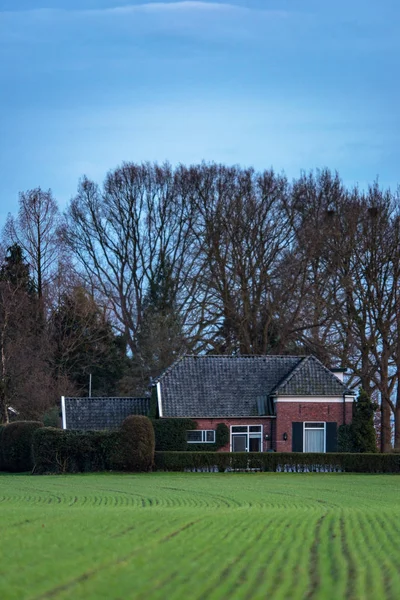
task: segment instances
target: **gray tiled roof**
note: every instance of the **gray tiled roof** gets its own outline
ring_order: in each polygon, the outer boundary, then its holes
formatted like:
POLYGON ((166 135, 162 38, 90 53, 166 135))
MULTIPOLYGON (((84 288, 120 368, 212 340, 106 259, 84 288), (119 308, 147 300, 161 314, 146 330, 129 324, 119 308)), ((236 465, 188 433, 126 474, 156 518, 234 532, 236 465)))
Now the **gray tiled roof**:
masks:
POLYGON ((67 429, 94 430, 114 429, 118 428, 126 417, 132 414, 148 416, 150 408, 150 398, 116 397, 94 397, 90 398, 66 397, 65 400, 66 424, 67 429))
POLYGON ((159 377, 161 391, 163 417, 239 417, 259 415, 258 400, 262 397, 266 398, 273 393, 289 395, 342 395, 346 388, 339 380, 314 357, 284 356, 194 356, 186 355, 177 361, 159 377))
POLYGON ((173 365, 159 378, 161 389, 163 417, 236 417, 258 415, 257 398, 267 397, 275 386, 299 363, 301 357, 275 356, 209 356, 184 356, 173 365))
POLYGON ((313 356, 307 356, 299 363, 277 387, 274 391, 281 396, 340 396, 344 393, 352 393, 335 375, 313 356))

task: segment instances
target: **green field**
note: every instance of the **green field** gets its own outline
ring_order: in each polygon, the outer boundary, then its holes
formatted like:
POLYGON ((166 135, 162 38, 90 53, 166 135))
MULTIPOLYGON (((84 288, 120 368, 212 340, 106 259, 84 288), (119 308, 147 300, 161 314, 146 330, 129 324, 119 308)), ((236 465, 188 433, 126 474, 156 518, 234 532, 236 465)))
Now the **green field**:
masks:
POLYGON ((291 599, 400 599, 400 476, 378 475, 320 474, 157 474, 139 475, 101 474, 39 477, 0 475, 0 600, 51 599, 192 599, 291 599))

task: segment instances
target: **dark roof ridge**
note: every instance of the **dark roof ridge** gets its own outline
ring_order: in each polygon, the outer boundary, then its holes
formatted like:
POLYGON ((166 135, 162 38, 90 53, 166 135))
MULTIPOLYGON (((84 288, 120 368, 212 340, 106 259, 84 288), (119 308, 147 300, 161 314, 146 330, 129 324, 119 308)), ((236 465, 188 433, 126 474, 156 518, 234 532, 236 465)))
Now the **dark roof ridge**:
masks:
POLYGON ((266 354, 262 355, 254 355, 250 354, 242 355, 213 354, 199 354, 183 353, 168 367, 162 372, 159 376, 152 379, 151 386, 153 386, 166 376, 179 362, 186 358, 193 358, 200 359, 211 358, 234 359, 238 359, 242 358, 251 359, 280 358, 284 359, 291 358, 296 358, 300 359, 305 357, 304 356, 298 355, 270 355, 266 354))
POLYGON ((344 389, 345 387, 345 391, 352 392, 352 390, 342 381, 332 372, 332 370, 327 367, 313 355, 310 355, 310 358, 319 363, 326 372, 333 378, 341 384, 344 389))
POLYGON ((151 382, 150 387, 154 386, 156 384, 166 375, 181 361, 185 358, 190 355, 183 353, 168 367, 157 377, 153 378, 151 382))
POLYGON ((291 370, 289 374, 284 377, 275 387, 271 392, 271 395, 274 395, 279 388, 282 387, 288 383, 292 378, 303 366, 308 360, 310 357, 310 355, 306 355, 308 356, 298 357, 302 359, 300 360, 299 360, 298 364, 291 370))
POLYGON ((335 380, 335 383, 339 383, 342 388, 344 389, 344 393, 348 392, 350 393, 353 391, 343 382, 327 367, 316 357, 313 355, 307 355, 304 360, 300 361, 287 377, 275 387, 272 393, 276 393, 280 388, 285 386, 292 378, 296 374, 302 369, 307 362, 313 361, 317 363, 329 376, 335 380))

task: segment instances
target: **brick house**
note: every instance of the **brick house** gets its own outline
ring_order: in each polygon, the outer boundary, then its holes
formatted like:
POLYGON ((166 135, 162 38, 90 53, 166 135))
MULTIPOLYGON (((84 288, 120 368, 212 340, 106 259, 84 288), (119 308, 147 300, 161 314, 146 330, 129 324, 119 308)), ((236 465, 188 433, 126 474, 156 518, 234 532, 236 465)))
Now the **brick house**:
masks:
POLYGON ((225 423, 230 429, 230 442, 220 450, 226 451, 332 452, 337 450, 337 429, 340 425, 351 423, 354 394, 343 382, 343 369, 329 370, 314 356, 200 356, 186 355, 179 359, 154 382, 157 393, 158 414, 160 418, 191 418, 197 422, 197 429, 187 432, 188 443, 203 444, 206 451, 207 444, 215 442, 215 428, 220 423, 225 423))

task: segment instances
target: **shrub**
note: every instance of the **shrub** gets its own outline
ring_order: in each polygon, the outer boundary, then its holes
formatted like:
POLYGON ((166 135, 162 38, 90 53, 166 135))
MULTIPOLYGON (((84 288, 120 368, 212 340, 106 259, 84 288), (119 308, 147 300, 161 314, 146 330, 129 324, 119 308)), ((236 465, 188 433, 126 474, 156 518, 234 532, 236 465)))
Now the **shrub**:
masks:
POLYGON ((34 472, 38 474, 48 473, 85 472, 91 472, 115 469, 120 462, 118 454, 120 450, 120 431, 88 431, 64 430, 47 427, 36 431, 33 437, 33 450, 34 472))
POLYGON ((43 427, 43 423, 36 421, 16 421, 2 427, 0 452, 1 458, 1 468, 6 471, 13 472, 18 472, 31 471, 33 467, 32 446, 32 441, 35 431, 43 427))
POLYGON ((396 454, 353 453, 249 453, 207 452, 155 452, 155 465, 157 470, 174 471, 213 469, 215 466, 220 472, 229 469, 236 470, 284 471, 304 472, 313 471, 337 471, 361 473, 400 473, 400 455, 396 454))
POLYGON ((348 453, 354 451, 354 443, 353 438, 352 425, 346 424, 347 425, 342 425, 338 427, 338 435, 337 440, 338 452, 344 452, 348 453))
POLYGON ((61 422, 60 409, 58 406, 54 406, 44 413, 43 418, 43 423, 45 427, 48 427, 61 428, 61 422))
POLYGON ((188 448, 187 439, 187 431, 197 429, 197 422, 191 419, 167 418, 162 419, 156 419, 152 421, 155 435, 155 447, 156 451, 184 451, 188 448))
MULTIPOLYGON (((155 433, 156 446, 155 444, 156 451, 186 451, 193 452, 197 451, 204 452, 205 448, 205 444, 187 443, 187 430, 197 430, 197 421, 189 419, 165 418, 153 420, 153 425, 155 433)), ((207 443, 207 452, 213 452, 223 447, 229 443, 230 435, 229 428, 223 423, 219 423, 216 428, 215 443, 207 443)))
POLYGON ((151 470, 154 464, 155 436, 152 423, 147 416, 131 415, 126 418, 122 424, 120 432, 120 446, 119 458, 121 461, 120 465, 123 470, 138 472, 151 470))
POLYGON ((219 423, 216 428, 216 443, 217 449, 221 448, 227 445, 230 441, 230 433, 229 429, 227 425, 223 423, 219 423))

